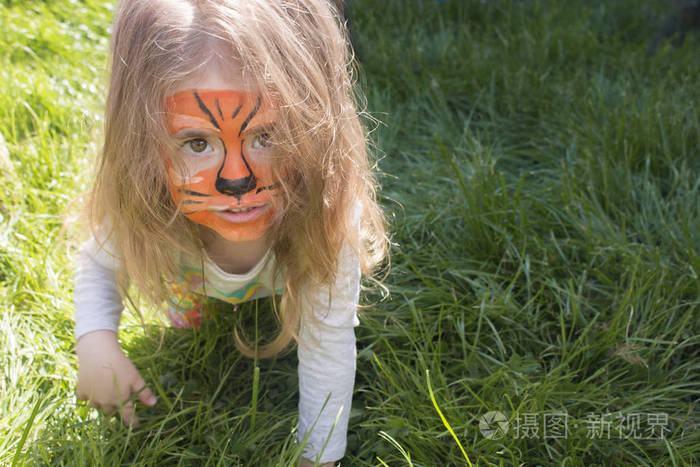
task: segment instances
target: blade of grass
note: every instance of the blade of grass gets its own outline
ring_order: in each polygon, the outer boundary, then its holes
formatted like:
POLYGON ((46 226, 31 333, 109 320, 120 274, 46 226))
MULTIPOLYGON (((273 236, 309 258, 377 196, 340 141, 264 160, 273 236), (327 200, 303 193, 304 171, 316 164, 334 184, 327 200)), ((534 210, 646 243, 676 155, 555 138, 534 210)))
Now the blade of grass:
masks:
POLYGON ((35 418, 38 413, 42 400, 38 399, 34 406, 29 418, 26 423, 21 437, 18 444, 12 463, 12 467, 15 467, 18 463, 22 453, 23 448, 35 418))
POLYGON ((466 452, 458 438, 455 433, 440 409, 438 404, 433 393, 430 380, 430 373, 428 369, 426 369, 426 380, 428 387, 430 398, 434 407, 441 419, 444 425, 452 436, 459 447, 467 463, 470 467, 472 466, 471 462, 466 452))

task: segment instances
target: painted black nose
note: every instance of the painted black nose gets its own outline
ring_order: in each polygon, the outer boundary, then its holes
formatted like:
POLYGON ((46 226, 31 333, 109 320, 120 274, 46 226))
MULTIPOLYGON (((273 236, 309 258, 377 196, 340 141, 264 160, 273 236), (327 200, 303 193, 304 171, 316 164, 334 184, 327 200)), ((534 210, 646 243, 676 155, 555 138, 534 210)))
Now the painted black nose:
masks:
POLYGON ((220 193, 231 196, 240 196, 255 189, 257 181, 255 176, 251 174, 250 176, 236 179, 229 179, 218 177, 215 182, 215 187, 220 193))

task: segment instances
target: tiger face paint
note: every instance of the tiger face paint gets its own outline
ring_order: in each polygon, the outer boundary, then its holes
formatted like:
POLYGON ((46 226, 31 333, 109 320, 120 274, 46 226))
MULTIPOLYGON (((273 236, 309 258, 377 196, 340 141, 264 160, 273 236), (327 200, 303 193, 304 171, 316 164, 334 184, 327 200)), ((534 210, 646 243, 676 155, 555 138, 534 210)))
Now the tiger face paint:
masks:
POLYGON ((170 95, 166 100, 168 130, 176 142, 184 168, 179 170, 170 158, 166 156, 166 166, 169 182, 169 190, 174 201, 186 217, 195 222, 210 228, 228 241, 237 242, 257 240, 265 234, 274 216, 273 192, 281 185, 274 178, 271 168, 273 149, 267 140, 267 131, 274 122, 276 113, 272 107, 263 105, 260 94, 245 91, 189 89, 170 95))

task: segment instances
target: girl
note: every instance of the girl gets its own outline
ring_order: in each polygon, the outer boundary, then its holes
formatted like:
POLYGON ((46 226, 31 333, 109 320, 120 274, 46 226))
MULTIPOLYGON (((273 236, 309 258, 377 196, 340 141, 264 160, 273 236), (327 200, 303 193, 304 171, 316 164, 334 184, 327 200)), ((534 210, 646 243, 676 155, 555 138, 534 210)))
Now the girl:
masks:
MULTIPOLYGON (((197 326, 204 318, 203 303, 213 297, 235 311, 235 303, 268 295, 281 295, 276 311, 282 330, 257 355, 274 356, 295 340, 299 345, 299 440, 310 432, 304 457, 325 463, 335 461, 344 455, 355 368, 355 325, 361 272, 368 273, 387 254, 384 223, 375 199, 375 180, 369 169, 365 138, 353 97, 347 39, 332 5, 323 0, 121 0, 113 28, 111 76, 106 110, 105 140, 89 205, 93 235, 82 247, 76 272, 76 350, 79 358, 78 397, 108 413, 118 411, 126 423, 138 422, 130 394, 146 405, 156 404, 155 397, 119 346, 117 335, 124 291, 132 285, 157 304, 166 302, 174 326, 197 326)), ((251 347, 235 334, 237 345, 246 356, 255 355, 251 347)))

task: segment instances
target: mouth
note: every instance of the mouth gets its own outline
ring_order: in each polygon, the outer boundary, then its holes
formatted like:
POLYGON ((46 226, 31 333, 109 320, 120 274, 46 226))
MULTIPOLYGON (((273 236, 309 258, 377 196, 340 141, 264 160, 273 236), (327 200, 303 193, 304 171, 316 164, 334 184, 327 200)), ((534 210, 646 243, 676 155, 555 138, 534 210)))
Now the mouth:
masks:
POLYGON ((267 202, 263 204, 243 207, 213 207, 209 209, 216 213, 216 214, 229 222, 236 223, 242 223, 249 222, 264 214, 268 210, 270 206, 267 202))

